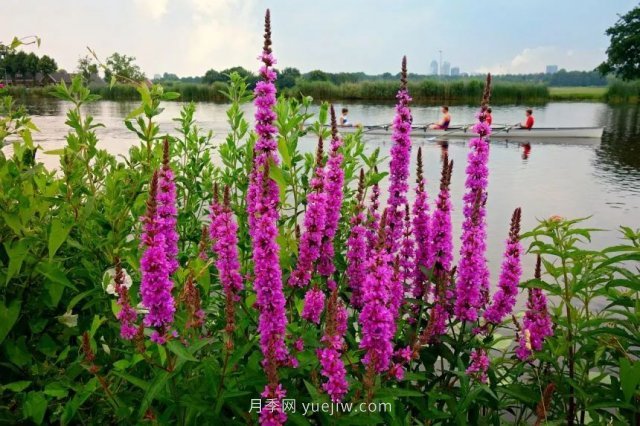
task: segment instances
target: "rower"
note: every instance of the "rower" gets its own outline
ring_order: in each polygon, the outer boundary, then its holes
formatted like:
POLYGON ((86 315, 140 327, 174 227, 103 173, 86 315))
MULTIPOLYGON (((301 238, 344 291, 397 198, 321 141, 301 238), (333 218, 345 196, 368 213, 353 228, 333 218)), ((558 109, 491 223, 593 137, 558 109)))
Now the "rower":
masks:
POLYGON ((526 112, 526 120, 521 123, 520 124, 520 128, 524 128, 529 130, 533 128, 535 120, 532 114, 532 109, 527 109, 526 112))
POLYGON ((344 107, 343 107, 341 111, 341 115, 339 118, 339 126, 346 127, 352 127, 353 123, 348 119, 348 112, 349 112, 348 108, 344 107))
POLYGON ((489 107, 488 107, 485 113, 485 121, 491 128, 492 122, 492 109, 489 107))
POLYGON ((438 123, 430 125, 429 128, 432 129, 447 130, 449 127, 451 120, 451 115, 449 114, 449 110, 448 106, 442 106, 441 110, 443 115, 441 120, 438 123))

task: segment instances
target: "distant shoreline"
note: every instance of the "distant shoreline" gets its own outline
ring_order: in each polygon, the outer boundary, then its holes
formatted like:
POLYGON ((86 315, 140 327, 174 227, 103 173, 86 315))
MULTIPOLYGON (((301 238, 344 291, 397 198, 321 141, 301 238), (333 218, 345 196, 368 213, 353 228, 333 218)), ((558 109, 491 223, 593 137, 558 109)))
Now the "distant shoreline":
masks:
MULTIPOLYGON (((550 87, 540 84, 499 82, 493 85, 492 104, 497 105, 506 104, 539 105, 551 101, 581 101, 623 103, 636 103, 640 98, 640 82, 614 82, 607 86, 586 86, 550 87)), ((317 101, 342 101, 369 103, 394 103, 398 83, 382 81, 369 81, 336 85, 330 82, 302 81, 292 87, 280 89, 280 93, 293 97, 310 96, 317 101)), ((415 104, 436 104, 469 105, 476 104, 481 96, 481 84, 475 80, 452 82, 427 81, 409 82, 409 89, 415 104)), ((166 91, 174 91, 180 93, 179 101, 188 101, 225 103, 228 99, 221 93, 226 83, 217 82, 212 84, 196 83, 166 82, 162 84, 166 91)), ((133 86, 117 84, 111 88, 107 86, 90 87, 92 93, 100 95, 103 100, 126 101, 135 101, 139 99, 139 94, 133 86)), ((53 86, 38 87, 18 86, 8 86, 2 90, 15 98, 36 97, 50 97, 49 92, 53 86)))

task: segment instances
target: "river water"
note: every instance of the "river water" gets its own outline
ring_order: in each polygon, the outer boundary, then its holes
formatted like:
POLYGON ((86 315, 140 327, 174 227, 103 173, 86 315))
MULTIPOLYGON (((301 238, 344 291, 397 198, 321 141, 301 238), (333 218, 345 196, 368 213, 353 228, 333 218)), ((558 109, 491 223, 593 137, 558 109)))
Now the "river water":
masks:
MULTIPOLYGON (((535 107, 536 126, 605 126, 603 139, 507 141, 497 140, 491 142, 489 196, 487 208, 488 232, 488 255, 494 283, 499 273, 501 255, 507 235, 511 213, 517 206, 523 209, 523 230, 530 230, 539 219, 557 215, 569 218, 592 216, 586 223, 589 227, 605 229, 594 236, 594 246, 599 247, 619 242, 618 226, 623 225, 640 228, 640 109, 637 105, 611 106, 600 103, 562 103, 535 107)), ((430 197, 433 201, 436 195, 442 153, 446 150, 455 163, 452 182, 453 218, 457 252, 462 215, 461 199, 464 192, 465 166, 468 147, 466 138, 454 139, 445 144, 430 140, 414 138, 412 172, 415 173, 415 151, 422 145, 430 197)), ((102 147, 115 154, 125 154, 130 146, 137 143, 135 135, 124 127, 123 118, 136 107, 136 103, 102 101, 85 107, 85 111, 95 116, 95 121, 106 125, 97 131, 102 147)), ((44 151, 64 146, 65 114, 70 105, 57 100, 26 101, 28 108, 41 132, 34 137, 44 151)), ((200 102, 196 116, 200 127, 213 130, 218 140, 222 140, 227 130, 225 112, 227 105, 200 102)), ((393 105, 350 104, 350 120, 368 125, 390 123, 393 117, 393 105)), ((524 115, 522 106, 499 106, 493 108, 494 123, 512 124, 521 121, 524 115)), ((165 110, 157 119, 163 132, 174 133, 172 118, 179 116, 180 103, 165 103, 165 110)), ((438 120, 439 106, 413 106, 414 123, 430 123, 438 120)), ((456 106, 451 108, 452 125, 473 122, 477 107, 456 106)), ((390 141, 385 137, 365 136, 368 149, 380 148, 384 155, 389 155, 390 141)), ((38 158, 50 167, 56 167, 58 158, 41 154, 38 158)), ((533 255, 525 258, 526 276, 532 276, 533 255)), ((310 138, 302 150, 313 150, 316 141, 310 138)), ((253 108, 248 104, 245 111, 250 118, 253 108)))

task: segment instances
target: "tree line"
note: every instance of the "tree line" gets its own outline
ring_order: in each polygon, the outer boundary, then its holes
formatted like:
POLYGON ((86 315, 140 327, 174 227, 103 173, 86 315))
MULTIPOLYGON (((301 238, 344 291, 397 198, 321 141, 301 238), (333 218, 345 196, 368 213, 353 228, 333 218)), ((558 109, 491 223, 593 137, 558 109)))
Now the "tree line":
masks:
POLYGON ((0 79, 10 78, 14 80, 18 77, 29 78, 34 79, 37 73, 48 74, 55 72, 58 68, 56 61, 50 57, 46 55, 40 57, 34 53, 27 53, 23 51, 12 51, 4 52, 0 51, 0 79))

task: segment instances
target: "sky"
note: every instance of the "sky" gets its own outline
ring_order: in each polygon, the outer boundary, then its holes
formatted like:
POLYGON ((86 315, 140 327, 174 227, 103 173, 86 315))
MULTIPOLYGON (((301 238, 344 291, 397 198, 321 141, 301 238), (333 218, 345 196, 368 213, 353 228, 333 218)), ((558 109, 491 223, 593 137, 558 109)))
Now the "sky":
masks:
POLYGON ((261 49, 264 10, 270 7, 272 15, 273 48, 280 68, 291 66, 306 71, 317 69, 333 72, 395 73, 399 71, 402 55, 407 55, 410 73, 428 74, 432 60, 438 60, 441 49, 443 59, 465 72, 474 73, 490 71, 497 74, 543 72, 549 63, 570 70, 590 70, 603 61, 609 40, 603 32, 623 14, 637 5, 637 0, 484 0, 315 0, 0 0, 0 41, 8 42, 15 36, 37 35, 43 40, 40 48, 28 47, 39 55, 47 54, 55 59, 60 67, 72 71, 76 69, 78 58, 86 54, 89 45, 103 61, 114 51, 133 56, 148 77, 168 71, 182 76, 201 75, 208 69, 220 70, 238 65, 257 70, 257 57, 261 49))

